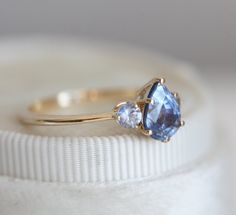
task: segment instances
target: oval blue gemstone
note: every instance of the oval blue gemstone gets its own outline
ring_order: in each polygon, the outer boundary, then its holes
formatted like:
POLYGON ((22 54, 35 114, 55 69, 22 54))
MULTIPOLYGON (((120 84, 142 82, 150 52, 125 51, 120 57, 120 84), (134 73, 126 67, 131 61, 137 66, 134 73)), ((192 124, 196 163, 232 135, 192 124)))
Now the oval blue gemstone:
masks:
POLYGON ((151 88, 149 93, 147 97, 151 99, 155 102, 152 104, 147 104, 144 109, 143 125, 145 130, 151 130, 152 132, 151 137, 158 140, 163 141, 167 140, 176 133, 181 124, 181 119, 180 106, 176 99, 170 91, 163 85, 159 83, 155 83, 151 88))

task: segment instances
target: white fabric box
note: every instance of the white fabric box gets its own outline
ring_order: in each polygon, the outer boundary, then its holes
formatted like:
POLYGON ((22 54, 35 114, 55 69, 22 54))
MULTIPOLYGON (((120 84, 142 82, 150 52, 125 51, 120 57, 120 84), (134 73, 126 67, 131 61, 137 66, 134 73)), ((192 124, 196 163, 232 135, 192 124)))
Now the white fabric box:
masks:
MULTIPOLYGON (((223 206, 221 196, 215 195, 221 191, 220 181, 223 162, 218 152, 220 147, 214 138, 214 126, 211 114, 212 106, 207 90, 196 75, 191 67, 173 60, 168 60, 154 54, 123 47, 112 47, 107 45, 94 43, 42 40, 26 40, 0 44, 0 70, 4 79, 0 79, 1 87, 0 157, 1 159, 0 172, 2 176, 0 186, 0 214, 86 214, 199 214, 210 214, 220 214, 223 206), (62 127, 39 127, 23 126, 17 119, 18 114, 24 109, 26 104, 35 98, 55 93, 60 90, 71 88, 132 87, 141 86, 153 77, 165 77, 170 88, 180 93, 183 100, 183 116, 187 125, 179 131, 169 144, 161 143, 121 128, 115 122, 99 123, 89 125, 62 127)), ((115 103, 92 106, 90 110, 81 108, 79 112, 111 110, 115 103)))

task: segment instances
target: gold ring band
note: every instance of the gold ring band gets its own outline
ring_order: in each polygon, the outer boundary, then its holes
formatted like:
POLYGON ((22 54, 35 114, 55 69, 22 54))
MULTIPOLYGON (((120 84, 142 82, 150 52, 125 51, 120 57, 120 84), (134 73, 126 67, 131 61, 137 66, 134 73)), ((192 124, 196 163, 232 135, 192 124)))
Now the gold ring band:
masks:
MULTIPOLYGON (((168 141, 170 138, 177 130, 181 126, 185 123, 181 120, 180 107, 180 99, 177 93, 169 93, 168 89, 164 86, 165 80, 162 78, 154 78, 140 89, 136 91, 137 90, 112 89, 114 90, 73 90, 60 92, 55 96, 35 101, 28 107, 28 111, 21 116, 21 121, 27 124, 36 125, 51 125, 55 126, 60 125, 67 125, 91 122, 95 122, 109 120, 117 120, 122 127, 131 128, 136 128, 144 134, 153 137, 164 142, 168 141), (83 103, 89 103, 96 104, 96 102, 111 100, 117 100, 118 98, 123 100, 114 107, 112 111, 105 113, 78 115, 64 114, 55 114, 56 110, 67 109, 65 108, 76 107, 83 103), (152 127, 156 127, 158 123, 166 126, 166 130, 172 127, 173 131, 170 135, 165 135, 161 138, 153 133, 153 129, 151 129, 147 126, 149 118, 153 116, 154 112, 157 115, 153 117, 158 119, 153 120, 160 121, 153 124, 152 127), (161 98, 164 91, 166 93, 165 97, 161 98), (167 110, 162 110, 164 106, 167 110), (156 112, 160 111, 158 116, 156 112), (162 114, 166 112, 166 116, 162 114), (146 122, 143 120, 145 116, 146 122)), ((163 132, 159 128, 154 131, 158 130, 159 133, 163 132)))
POLYGON ((40 100, 34 101, 28 108, 29 111, 21 117, 22 121, 28 124, 37 125, 54 125, 54 126, 75 124, 79 123, 94 122, 114 119, 114 114, 113 112, 84 115, 60 115, 46 114, 49 112, 58 109, 62 109, 67 108, 73 106, 77 106, 81 104, 81 103, 85 103, 89 102, 94 103, 98 101, 110 100, 114 100, 114 98, 121 98, 133 100, 135 98, 136 92, 135 90, 110 89, 108 90, 102 89, 104 90, 97 90, 73 90, 63 91, 59 93, 55 96, 40 100))

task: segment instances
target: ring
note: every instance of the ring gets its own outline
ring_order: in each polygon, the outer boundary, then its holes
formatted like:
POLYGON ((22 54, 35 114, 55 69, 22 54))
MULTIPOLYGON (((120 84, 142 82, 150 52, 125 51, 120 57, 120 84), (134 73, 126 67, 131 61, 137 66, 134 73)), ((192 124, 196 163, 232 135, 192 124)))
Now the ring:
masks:
POLYGON ((171 92, 165 85, 165 78, 154 78, 137 91, 133 90, 126 90, 122 89, 116 90, 78 90, 64 91, 57 94, 56 96, 35 101, 28 107, 28 111, 20 116, 20 120, 24 123, 34 125, 69 125, 90 122, 95 122, 109 120, 116 120, 120 126, 130 129, 136 129, 145 135, 160 141, 163 142, 168 142, 172 136, 176 133, 179 128, 185 124, 181 119, 180 100, 178 93, 171 92), (115 99, 120 98, 127 99, 117 104, 111 112, 105 113, 80 115, 76 114, 72 115, 64 114, 55 114, 55 110, 58 110, 74 106, 76 107, 83 102, 89 102, 93 103, 99 101, 115 99))

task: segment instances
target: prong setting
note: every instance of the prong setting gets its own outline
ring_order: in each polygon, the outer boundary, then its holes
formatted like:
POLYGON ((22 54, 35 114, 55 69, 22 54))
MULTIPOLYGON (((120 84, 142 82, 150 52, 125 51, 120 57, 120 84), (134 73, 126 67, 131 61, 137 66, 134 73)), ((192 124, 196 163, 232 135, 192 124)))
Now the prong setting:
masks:
POLYGON ((152 99, 148 98, 144 101, 146 101, 146 104, 154 104, 155 101, 152 99))
POLYGON ((184 121, 181 121, 180 106, 180 98, 177 92, 170 92, 167 87, 162 84, 166 83, 164 78, 155 78, 145 85, 139 92, 136 102, 123 102, 118 104, 114 109, 115 114, 117 120, 120 125, 126 128, 135 128, 144 135, 160 141, 165 143, 169 142, 171 138, 181 126, 184 126, 184 121), (173 124, 169 124, 170 121, 173 121, 173 124), (122 108, 126 108, 124 112, 122 108))
POLYGON ((155 101, 153 99, 147 98, 145 99, 139 100, 137 101, 137 105, 142 106, 146 105, 147 104, 154 104, 155 101))
POLYGON ((168 137, 162 142, 167 143, 170 141, 170 138, 168 137))
POLYGON ((150 130, 142 130, 142 133, 146 136, 151 136, 152 135, 152 131, 150 130))
POLYGON ((160 83, 163 84, 165 83, 165 79, 164 78, 160 78, 160 83))
POLYGON ((179 94, 176 92, 174 92, 172 93, 174 97, 178 99, 179 98, 179 94))
POLYGON ((168 88, 164 85, 165 81, 164 77, 159 79, 154 79, 150 82, 151 86, 150 85, 149 90, 146 94, 146 97, 142 98, 145 100, 145 105, 142 110, 143 116, 143 124, 141 132, 148 136, 150 136, 155 139, 164 142, 168 142, 172 136, 176 133, 180 126, 181 113, 180 110, 180 101, 178 93, 171 93, 168 88), (173 122, 171 124, 168 122, 173 122))
POLYGON ((172 94, 175 98, 179 105, 180 105, 180 97, 178 93, 176 92, 172 92, 172 94))
POLYGON ((145 130, 143 126, 143 124, 141 124, 138 126, 138 130, 140 130, 142 134, 144 134, 146 136, 151 136, 152 135, 152 131, 150 130, 145 130))

